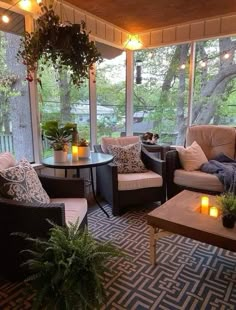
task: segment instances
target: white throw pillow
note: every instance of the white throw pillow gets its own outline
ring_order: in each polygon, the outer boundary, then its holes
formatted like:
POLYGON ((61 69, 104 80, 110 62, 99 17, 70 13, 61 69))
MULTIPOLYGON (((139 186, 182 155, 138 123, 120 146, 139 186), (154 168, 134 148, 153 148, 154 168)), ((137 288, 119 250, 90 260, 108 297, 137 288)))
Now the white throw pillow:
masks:
POLYGON ((182 166, 184 170, 189 171, 199 170, 202 164, 203 164, 209 161, 208 160, 202 149, 196 141, 194 141, 190 147, 185 148, 182 146, 176 146, 176 149, 178 153, 180 160, 182 166))

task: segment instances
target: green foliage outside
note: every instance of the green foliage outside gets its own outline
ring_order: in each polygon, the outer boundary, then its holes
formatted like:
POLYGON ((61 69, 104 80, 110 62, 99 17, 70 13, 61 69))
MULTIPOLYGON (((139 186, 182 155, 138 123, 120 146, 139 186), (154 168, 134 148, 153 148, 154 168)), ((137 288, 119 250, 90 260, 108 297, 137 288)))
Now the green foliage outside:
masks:
MULTIPOLYGON (((168 142, 176 144, 183 144, 186 130, 188 113, 189 79, 189 64, 190 44, 176 45, 134 52, 135 60, 142 59, 142 84, 134 84, 133 100, 134 104, 134 113, 142 111, 147 112, 140 122, 133 125, 142 128, 143 124, 151 124, 149 130, 157 133, 161 136, 159 142, 168 142), (179 69, 182 61, 187 67, 183 70, 179 69)), ((216 124, 235 125, 236 121, 236 68, 235 51, 236 41, 234 37, 216 39, 197 42, 196 51, 192 118, 192 124, 216 124), (223 58, 227 51, 230 55, 228 59, 223 58), (204 68, 200 65, 203 61, 207 64, 204 68)), ((52 65, 48 60, 46 64, 41 61, 42 75, 42 88, 38 86, 41 118, 42 122, 53 119, 59 119, 62 123, 69 122, 76 123, 80 137, 90 141, 90 118, 88 113, 87 119, 82 115, 78 115, 76 108, 86 106, 89 112, 89 94, 88 83, 84 83, 80 90, 74 86, 67 72, 56 72, 52 69, 52 65)), ((125 131, 125 57, 119 56, 110 60, 105 60, 98 66, 96 74, 96 82, 97 104, 102 107, 112 108, 112 115, 98 115, 97 122, 97 136, 98 142, 103 135, 119 136, 121 131, 125 131)), ((6 65, 4 61, 5 46, 1 40, 0 56, 4 59, 0 64, 0 72, 4 72, 6 65)), ((0 96, 6 91, 8 98, 14 95, 14 89, 0 85, 0 96)), ((8 102, 4 107, 1 99, 1 111, 10 111, 8 102)), ((2 115, 0 118, 6 122, 7 118, 2 115)), ((145 126, 144 132, 148 131, 145 126)), ((134 64, 134 75, 136 74, 134 64)))

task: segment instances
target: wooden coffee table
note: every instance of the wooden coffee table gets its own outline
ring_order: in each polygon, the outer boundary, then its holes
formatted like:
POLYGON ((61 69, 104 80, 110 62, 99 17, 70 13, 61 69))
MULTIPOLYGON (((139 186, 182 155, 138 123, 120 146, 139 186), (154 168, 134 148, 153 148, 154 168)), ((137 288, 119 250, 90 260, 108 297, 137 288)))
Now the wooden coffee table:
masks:
MULTIPOLYGON (((156 263, 156 241, 162 237, 171 233, 179 234, 199 241, 217 246, 232 251, 236 251, 236 226, 232 229, 225 228, 222 224, 221 216, 214 218, 200 213, 200 204, 201 196, 206 196, 206 194, 184 190, 180 193, 162 205, 151 212, 147 216, 147 222, 150 227, 150 260, 153 265, 156 263)), ((207 195, 209 198, 209 202, 211 206, 213 205, 217 206, 215 196, 207 195)))

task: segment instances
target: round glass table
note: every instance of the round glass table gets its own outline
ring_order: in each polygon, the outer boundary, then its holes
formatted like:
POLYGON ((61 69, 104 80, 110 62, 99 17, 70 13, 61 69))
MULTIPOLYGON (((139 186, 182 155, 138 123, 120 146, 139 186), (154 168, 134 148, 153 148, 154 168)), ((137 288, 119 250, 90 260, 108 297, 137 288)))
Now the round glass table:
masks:
POLYGON ((66 162, 60 163, 54 161, 54 156, 45 158, 42 160, 42 164, 46 167, 60 169, 65 169, 65 177, 67 177, 67 170, 70 169, 76 169, 76 177, 80 177, 80 175, 79 170, 83 168, 89 168, 90 172, 91 183, 93 196, 95 201, 105 214, 109 217, 108 213, 106 212, 97 199, 95 192, 94 185, 94 181, 92 168, 95 167, 108 164, 108 163, 112 162, 113 158, 113 156, 109 154, 97 153, 91 152, 89 158, 80 158, 76 161, 72 161, 72 158, 70 154, 68 155, 68 159, 66 162))

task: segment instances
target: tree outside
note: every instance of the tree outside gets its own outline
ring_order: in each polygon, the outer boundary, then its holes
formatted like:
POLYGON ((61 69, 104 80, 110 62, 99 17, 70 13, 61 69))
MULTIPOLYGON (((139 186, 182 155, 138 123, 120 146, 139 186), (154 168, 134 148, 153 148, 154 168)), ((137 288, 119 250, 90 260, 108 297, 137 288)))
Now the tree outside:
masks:
POLYGON ((24 157, 31 161, 34 161, 32 132, 31 113, 30 107, 28 83, 25 80, 26 73, 25 66, 17 62, 16 55, 19 46, 20 36, 18 35, 0 31, 0 152, 9 151, 13 153, 17 159, 24 157))
MULTIPOLYGON (((163 47, 151 50, 137 51, 134 58, 142 61, 142 84, 134 86, 134 112, 142 111, 146 112, 146 117, 140 119, 138 124, 134 124, 134 129, 143 129, 159 133, 161 142, 167 142, 173 144, 184 144, 185 134, 187 126, 189 83, 189 68, 190 44, 184 44, 175 46, 163 47), (147 123, 150 127, 144 128, 147 123)), ((197 42, 196 49, 195 68, 192 109, 192 124, 220 124, 235 125, 236 121, 235 89, 236 83, 235 78, 236 74, 235 51, 236 43, 235 38, 219 38, 219 39, 197 42)))

